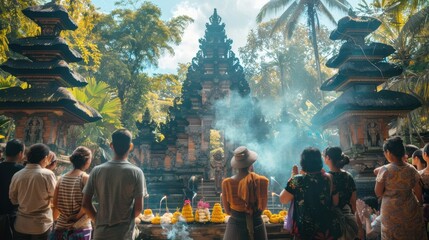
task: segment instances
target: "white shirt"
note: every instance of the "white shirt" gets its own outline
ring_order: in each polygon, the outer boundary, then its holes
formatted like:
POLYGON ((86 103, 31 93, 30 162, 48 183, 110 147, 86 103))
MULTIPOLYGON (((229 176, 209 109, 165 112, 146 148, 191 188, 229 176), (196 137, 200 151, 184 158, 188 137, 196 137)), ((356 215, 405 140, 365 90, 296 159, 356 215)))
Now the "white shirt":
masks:
POLYGON ((53 197, 56 184, 56 178, 54 173, 50 170, 42 168, 39 164, 32 164, 28 163, 25 168, 18 172, 13 176, 9 190, 9 197, 12 203, 19 206, 15 223, 15 228, 17 232, 28 234, 41 234, 47 231, 53 225, 53 219, 51 207, 51 200, 53 197))

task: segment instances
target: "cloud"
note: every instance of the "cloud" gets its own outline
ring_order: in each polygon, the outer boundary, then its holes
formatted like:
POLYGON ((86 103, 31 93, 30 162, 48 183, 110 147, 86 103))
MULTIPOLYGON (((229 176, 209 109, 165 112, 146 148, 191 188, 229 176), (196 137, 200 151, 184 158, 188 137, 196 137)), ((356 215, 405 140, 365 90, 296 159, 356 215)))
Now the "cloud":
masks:
POLYGON ((233 40, 232 49, 238 56, 238 48, 245 45, 248 32, 257 25, 255 19, 260 8, 269 0, 239 0, 235 1, 225 0, 215 0, 201 1, 192 0, 188 1, 182 1, 172 8, 172 16, 187 15, 194 19, 194 23, 190 24, 186 29, 183 36, 182 43, 174 48, 175 52, 175 56, 165 55, 160 59, 158 72, 167 73, 176 73, 178 63, 189 63, 199 50, 199 45, 198 40, 204 36, 205 24, 209 22, 209 18, 213 13, 213 9, 216 8, 218 13, 222 18, 222 22, 226 24, 226 31, 227 37, 233 40))

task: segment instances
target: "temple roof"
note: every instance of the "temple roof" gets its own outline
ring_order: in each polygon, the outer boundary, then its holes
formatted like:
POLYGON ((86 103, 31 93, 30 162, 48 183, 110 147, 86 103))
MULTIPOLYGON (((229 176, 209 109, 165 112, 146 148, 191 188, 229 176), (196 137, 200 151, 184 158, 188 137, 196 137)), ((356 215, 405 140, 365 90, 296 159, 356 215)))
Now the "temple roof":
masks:
POLYGON ((78 26, 76 24, 70 17, 68 13, 64 7, 51 2, 44 5, 42 5, 29 7, 23 10, 22 9, 23 14, 31 19, 39 25, 41 25, 41 19, 59 19, 61 24, 62 30, 76 30, 78 26))
MULTIPOLYGON (((321 90, 326 91, 331 91, 335 90, 351 77, 356 78, 363 78, 368 79, 367 83, 371 83, 371 78, 382 79, 386 79, 392 77, 397 76, 401 74, 403 70, 400 66, 393 64, 385 62, 381 62, 375 63, 367 62, 361 61, 363 62, 347 62, 341 66, 338 73, 329 79, 324 82, 321 87, 321 90)), ((380 84, 380 81, 375 81, 374 84, 380 84)))
POLYGON ((331 40, 347 40, 353 37, 358 36, 365 37, 369 34, 377 29, 381 25, 381 21, 375 18, 371 17, 366 17, 366 16, 354 18, 347 16, 338 21, 338 25, 336 29, 331 32, 330 37, 331 40))
POLYGON ((4 71, 8 72, 23 81, 27 81, 27 83, 29 79, 56 79, 60 78, 59 85, 65 87, 82 87, 87 85, 86 80, 79 74, 70 69, 67 63, 63 60, 47 62, 35 62, 27 60, 16 60, 10 59, 3 63, 0 67, 4 71))
POLYGON ((77 117, 85 122, 94 122, 102 119, 101 115, 93 108, 80 102, 65 88, 60 87, 52 91, 42 91, 36 88, 22 89, 18 87, 9 88, 0 90, 0 110, 4 110, 11 109, 15 110, 32 108, 37 109, 48 109, 63 108, 68 112, 77 117))
POLYGON ((353 111, 363 111, 369 112, 373 111, 379 113, 393 111, 411 111, 421 106, 421 102, 413 96, 405 93, 386 90, 377 92, 375 91, 367 91, 361 92, 350 90, 343 94, 335 100, 328 104, 313 117, 312 120, 313 124, 320 125, 327 125, 341 116, 342 114, 353 111))
POLYGON ((357 57, 365 58, 370 61, 375 61, 380 60, 386 57, 395 52, 395 49, 391 46, 386 44, 373 42, 368 45, 362 46, 349 42, 345 42, 341 47, 339 53, 327 61, 326 66, 330 68, 336 68, 346 61, 348 58, 352 57, 356 58, 357 57))
POLYGON ((41 37, 31 37, 25 38, 18 39, 14 41, 9 44, 9 48, 15 52, 19 53, 33 60, 37 58, 33 56, 49 55, 53 55, 56 53, 61 53, 61 60, 63 59, 68 62, 78 62, 82 60, 82 56, 78 52, 74 50, 69 47, 64 39, 60 37, 51 38, 41 37))

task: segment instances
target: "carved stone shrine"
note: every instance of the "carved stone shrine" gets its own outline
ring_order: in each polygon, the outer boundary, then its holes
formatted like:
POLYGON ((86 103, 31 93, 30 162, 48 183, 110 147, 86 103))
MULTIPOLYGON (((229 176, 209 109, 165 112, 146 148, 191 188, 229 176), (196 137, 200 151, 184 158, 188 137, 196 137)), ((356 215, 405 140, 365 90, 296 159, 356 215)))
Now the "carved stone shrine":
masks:
MULTIPOLYGON (((137 121, 138 134, 134 143, 135 147, 134 154, 135 160, 140 162, 146 176, 151 195, 149 201, 151 205, 155 204, 154 199, 159 200, 163 194, 177 199, 170 202, 184 203, 182 197, 190 199, 194 193, 195 186, 200 185, 210 178, 209 173, 211 169, 210 162, 210 131, 215 128, 216 116, 213 104, 218 100, 227 98, 233 90, 243 97, 248 96, 250 92, 250 88, 244 76, 243 69, 231 48, 232 40, 227 38, 225 31, 225 24, 221 22, 221 18, 215 9, 207 24, 204 37, 199 40, 199 50, 189 66, 186 79, 183 84, 181 97, 175 98, 173 106, 169 108, 166 123, 160 124, 160 131, 165 137, 163 141, 157 142, 153 133, 157 125, 152 120, 148 111, 145 112, 142 121, 137 121)), ((234 146, 222 137, 224 149, 224 160, 232 158, 231 154, 234 146)), ((219 197, 217 193, 217 198, 210 201, 219 203, 219 197)), ((222 173, 226 175, 226 171, 222 173)))
POLYGON ((64 7, 51 3, 40 6, 30 7, 23 10, 24 14, 39 25, 41 29, 41 36, 17 39, 9 44, 9 49, 28 58, 14 59, 10 58, 0 66, 1 69, 15 76, 20 80, 29 83, 29 88, 23 89, 18 86, 0 90, 0 114, 13 118, 15 125, 15 138, 22 139, 27 146, 36 143, 44 143, 64 150, 67 146, 67 133, 70 126, 101 120, 101 116, 96 110, 78 101, 66 88, 71 87, 83 87, 88 84, 82 76, 70 69, 68 62, 78 62, 82 60, 81 55, 69 47, 65 40, 59 36, 62 30, 74 30, 78 27, 69 16, 64 7))
POLYGON ((366 44, 365 37, 378 28, 381 23, 378 19, 370 17, 361 17, 355 18, 345 17, 339 20, 337 28, 330 35, 330 40, 340 40, 345 41, 337 55, 328 60, 326 66, 332 68, 338 68, 338 73, 323 83, 321 87, 322 91, 340 91, 344 93, 327 105, 312 118, 313 123, 328 128, 338 128, 341 146, 344 152, 351 157, 352 172, 355 176, 358 196, 374 195, 375 176, 373 172, 374 168, 383 165, 385 161, 382 146, 385 139, 389 137, 389 124, 393 119, 406 116, 407 113, 421 106, 419 100, 413 96, 405 93, 386 90, 378 90, 377 87, 392 77, 400 75, 403 71, 401 67, 387 61, 386 57, 395 52, 394 48, 386 44, 373 42, 366 44))

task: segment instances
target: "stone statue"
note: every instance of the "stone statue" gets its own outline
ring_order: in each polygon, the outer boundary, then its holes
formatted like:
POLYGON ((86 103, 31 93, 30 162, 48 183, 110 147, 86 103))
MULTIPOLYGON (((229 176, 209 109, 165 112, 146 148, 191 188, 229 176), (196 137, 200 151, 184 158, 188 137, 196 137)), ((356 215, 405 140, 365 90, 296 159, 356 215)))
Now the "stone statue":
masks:
POLYGON ((43 122, 42 118, 36 117, 31 117, 27 122, 27 124, 25 128, 25 142, 27 145, 31 145, 37 143, 42 143, 43 122))
POLYGON ((380 145, 380 130, 378 124, 375 122, 369 122, 367 125, 367 134, 368 146, 371 147, 379 147, 380 145))
POLYGON ((221 186, 224 175, 224 171, 226 166, 226 162, 224 160, 224 156, 222 151, 221 150, 217 150, 213 155, 213 159, 210 163, 211 166, 214 171, 215 189, 217 193, 220 193, 221 191, 221 186))

